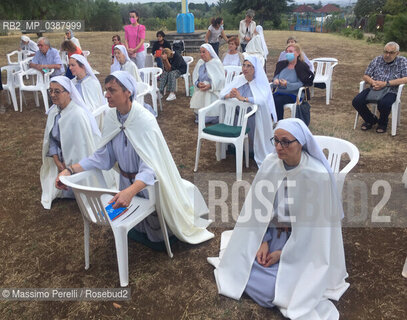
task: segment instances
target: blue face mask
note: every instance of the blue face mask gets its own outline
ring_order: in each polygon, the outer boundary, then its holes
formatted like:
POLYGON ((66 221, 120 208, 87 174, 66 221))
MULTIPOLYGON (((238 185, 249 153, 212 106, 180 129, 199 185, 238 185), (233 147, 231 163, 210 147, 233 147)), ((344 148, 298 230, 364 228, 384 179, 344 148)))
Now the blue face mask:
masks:
POLYGON ((294 60, 295 58, 295 57, 294 53, 286 53, 286 60, 288 60, 290 62, 294 60))

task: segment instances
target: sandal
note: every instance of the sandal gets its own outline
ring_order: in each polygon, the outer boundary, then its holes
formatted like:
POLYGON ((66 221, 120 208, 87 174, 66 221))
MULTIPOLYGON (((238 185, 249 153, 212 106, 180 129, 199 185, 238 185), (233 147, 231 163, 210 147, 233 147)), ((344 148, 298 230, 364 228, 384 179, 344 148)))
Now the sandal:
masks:
POLYGON ((370 130, 373 126, 374 124, 366 122, 364 122, 361 127, 361 130, 364 131, 370 130))
POLYGON ((377 133, 381 134, 386 132, 387 128, 384 126, 379 125, 376 130, 376 134, 377 133))

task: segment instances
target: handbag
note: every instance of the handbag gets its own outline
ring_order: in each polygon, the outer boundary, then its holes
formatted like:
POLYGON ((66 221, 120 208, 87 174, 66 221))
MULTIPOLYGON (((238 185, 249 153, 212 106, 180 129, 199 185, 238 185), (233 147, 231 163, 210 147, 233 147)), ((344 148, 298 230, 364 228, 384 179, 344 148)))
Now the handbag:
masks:
POLYGON ((308 101, 307 92, 307 90, 304 90, 305 93, 304 98, 301 102, 299 100, 297 96, 296 108, 295 117, 302 120, 307 126, 309 126, 310 120, 310 112, 311 106, 308 101))
POLYGON ((380 100, 390 91, 390 87, 385 87, 379 90, 373 90, 373 88, 370 88, 370 90, 366 97, 366 102, 371 103, 376 103, 380 100))

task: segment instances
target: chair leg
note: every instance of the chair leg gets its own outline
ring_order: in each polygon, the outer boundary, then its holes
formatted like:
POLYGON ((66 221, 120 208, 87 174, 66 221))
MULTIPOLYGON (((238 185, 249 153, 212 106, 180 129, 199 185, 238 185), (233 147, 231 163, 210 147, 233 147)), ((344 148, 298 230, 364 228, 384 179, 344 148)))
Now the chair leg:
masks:
POLYGON ((236 180, 238 181, 242 180, 242 163, 243 151, 243 147, 242 143, 237 143, 239 144, 235 144, 236 154, 236 180))
POLYGON ((187 77, 184 77, 185 89, 187 98, 189 95, 189 76, 185 76, 187 77))
POLYGON ((116 250, 120 282, 120 287, 124 287, 128 285, 128 247, 127 230, 120 228, 114 228, 113 230, 115 241, 116 250))
POLYGON ((392 122, 391 133, 393 137, 394 135, 395 137, 397 128, 398 120, 398 107, 400 106, 395 103, 393 103, 392 108, 392 112, 391 110, 392 116, 392 122))
POLYGON ((47 90, 41 90, 44 104, 45 112, 48 113, 49 107, 48 99, 47 90))
POLYGON ((221 147, 220 154, 221 159, 226 159, 226 151, 229 144, 225 143, 221 143, 221 147))
POLYGON ((353 128, 355 131, 358 121, 359 114, 357 111, 356 114, 354 124, 354 128, 353 128))
POLYGON ((22 112, 22 103, 23 99, 22 98, 22 91, 20 88, 19 92, 20 104, 20 112, 22 112))
POLYGON ((330 98, 331 92, 330 94, 331 88, 331 83, 332 82, 328 81, 324 84, 326 84, 326 105, 329 105, 330 98))
POLYGON ((38 91, 34 91, 34 97, 36 106, 38 107, 40 106, 38 94, 38 91))
POLYGON ((151 94, 152 101, 153 105, 153 108, 156 114, 158 115, 157 102, 157 94, 154 90, 151 94))
POLYGON ((160 107, 160 111, 162 111, 162 101, 160 95, 157 94, 157 90, 156 92, 156 95, 159 102, 160 107))
POLYGON ((248 137, 245 137, 244 140, 245 156, 245 163, 247 169, 249 166, 249 141, 248 137))
POLYGON ((15 111, 18 111, 18 107, 16 95, 15 89, 11 89, 7 92, 10 94, 7 95, 9 100, 9 103, 12 102, 13 106, 15 111), (12 101, 10 101, 10 97, 11 95, 11 99, 12 101))
POLYGON ((85 264, 85 270, 88 270, 89 268, 90 263, 89 256, 89 241, 90 233, 89 226, 89 222, 84 219, 84 246, 85 264))
POLYGON ((198 137, 196 153, 196 157, 195 162, 194 172, 196 172, 198 168, 199 159, 201 146, 201 139, 198 137))
POLYGON ((216 142, 216 160, 219 161, 221 160, 222 147, 222 143, 218 142, 216 142))

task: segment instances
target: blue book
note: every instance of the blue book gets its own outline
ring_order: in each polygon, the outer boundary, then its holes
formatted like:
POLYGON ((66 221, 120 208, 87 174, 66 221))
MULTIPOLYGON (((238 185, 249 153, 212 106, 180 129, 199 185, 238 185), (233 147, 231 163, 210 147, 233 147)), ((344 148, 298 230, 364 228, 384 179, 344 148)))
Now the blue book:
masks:
POLYGON ((120 207, 115 209, 112 207, 115 203, 114 202, 105 207, 105 209, 111 221, 113 221, 123 215, 129 209, 126 207, 120 207))

